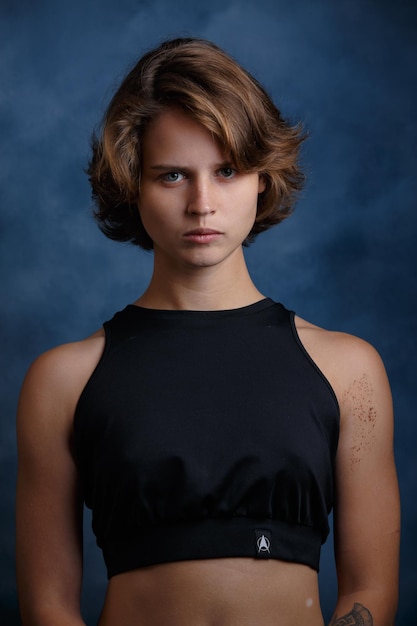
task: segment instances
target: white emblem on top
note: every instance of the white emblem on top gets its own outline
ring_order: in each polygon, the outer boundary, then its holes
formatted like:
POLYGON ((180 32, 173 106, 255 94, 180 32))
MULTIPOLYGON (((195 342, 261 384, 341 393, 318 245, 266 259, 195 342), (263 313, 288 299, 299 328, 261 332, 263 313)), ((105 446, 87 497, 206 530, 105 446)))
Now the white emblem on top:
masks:
POLYGON ((263 533, 262 536, 258 538, 257 543, 258 552, 266 552, 270 553, 270 541, 263 533))

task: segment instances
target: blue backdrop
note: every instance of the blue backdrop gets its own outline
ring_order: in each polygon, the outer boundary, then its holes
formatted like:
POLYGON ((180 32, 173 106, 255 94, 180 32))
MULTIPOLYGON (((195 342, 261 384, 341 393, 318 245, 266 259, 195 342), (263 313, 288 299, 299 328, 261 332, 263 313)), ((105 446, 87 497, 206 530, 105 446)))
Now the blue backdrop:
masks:
MULTIPOLYGON (((259 78, 288 118, 303 121, 310 135, 302 154, 309 182, 292 218, 259 238, 246 257, 258 288, 316 324, 360 335, 375 345, 384 358, 392 385, 396 410, 396 450, 403 505, 403 534, 399 626, 415 625, 417 607, 416 524, 417 477, 416 462, 417 422, 415 418, 416 338, 417 132, 416 128, 417 2, 402 0, 213 0, 203 3, 193 0, 74 0, 70 2, 31 0, 0 0, 0 216, 2 296, 0 316, 1 399, 0 440, 1 497, 0 502, 0 623, 5 626, 19 625, 14 574, 15 409, 19 387, 29 363, 45 349, 89 334, 115 311, 137 297, 148 281, 152 256, 132 247, 107 241, 92 222, 89 187, 84 172, 88 156, 90 135, 120 78, 140 54, 166 37, 191 34, 208 38, 221 45, 259 78)), ((105 585, 104 569, 90 532, 86 533, 86 574, 83 605, 88 625, 95 625, 105 585)), ((320 577, 324 614, 329 617, 336 592, 331 541, 326 544, 320 577)))

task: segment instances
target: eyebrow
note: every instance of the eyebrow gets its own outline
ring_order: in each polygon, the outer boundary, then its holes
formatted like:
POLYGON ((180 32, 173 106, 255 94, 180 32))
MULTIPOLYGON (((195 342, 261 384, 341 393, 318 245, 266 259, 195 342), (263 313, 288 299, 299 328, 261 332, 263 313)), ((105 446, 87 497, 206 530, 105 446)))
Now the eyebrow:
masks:
MULTIPOLYGON (((191 167, 184 166, 177 164, 172 164, 166 163, 168 164, 158 164, 149 166, 151 170, 156 170, 160 171, 165 170, 189 170, 193 168, 191 167)), ((215 168, 230 167, 235 167, 231 161, 226 160, 219 163, 215 163, 214 166, 215 168)))
POLYGON ((160 164, 156 165, 150 166, 150 169, 155 170, 159 170, 174 169, 172 170, 179 169, 184 169, 180 167, 182 166, 177 165, 167 164, 160 164))

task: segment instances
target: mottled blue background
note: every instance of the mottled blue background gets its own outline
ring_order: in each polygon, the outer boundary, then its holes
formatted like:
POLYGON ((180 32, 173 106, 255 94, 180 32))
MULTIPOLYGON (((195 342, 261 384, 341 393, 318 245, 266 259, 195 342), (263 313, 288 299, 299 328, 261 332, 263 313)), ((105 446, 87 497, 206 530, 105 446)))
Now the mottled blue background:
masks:
MULTIPOLYGON (((391 379, 396 409, 396 451, 403 503, 403 537, 399 626, 415 625, 417 609, 417 568, 416 564, 417 496, 415 390, 416 368, 416 262, 417 132, 416 128, 417 2, 396 0, 213 0, 201 3, 196 0, 71 0, 0 0, 0 257, 2 276, 0 323, 1 392, 0 449, 1 487, 0 510, 0 625, 13 626, 19 623, 14 576, 15 407, 24 372, 37 354, 57 344, 84 337, 143 290, 149 277, 152 256, 132 247, 107 241, 92 222, 90 195, 85 173, 90 135, 120 78, 140 54, 166 37, 191 34, 208 38, 224 47, 261 80, 290 120, 303 120, 310 135, 303 157, 309 181, 295 214, 287 222, 261 236, 246 256, 258 288, 316 324, 357 334, 372 342, 383 356, 391 379)), ((103 566, 89 531, 86 540, 85 616, 89 626, 96 623, 105 581, 103 566)), ((330 540, 324 549, 321 582, 324 614, 329 617, 336 592, 330 540)))

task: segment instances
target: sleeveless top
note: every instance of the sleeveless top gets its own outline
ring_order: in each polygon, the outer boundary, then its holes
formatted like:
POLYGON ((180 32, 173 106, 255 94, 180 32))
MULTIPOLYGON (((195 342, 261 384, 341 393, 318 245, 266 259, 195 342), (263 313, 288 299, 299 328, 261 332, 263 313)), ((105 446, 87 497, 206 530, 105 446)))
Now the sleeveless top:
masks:
POLYGON ((152 310, 129 305, 105 324, 105 348, 101 359, 81 395, 74 418, 74 444, 85 502, 92 510, 93 531, 104 555, 108 576, 149 565, 193 559, 236 557, 271 558, 306 564, 318 571, 321 545, 329 533, 328 516, 333 504, 333 471, 339 431, 339 408, 330 384, 303 348, 294 325, 294 313, 268 298, 240 309, 217 311, 152 310))

